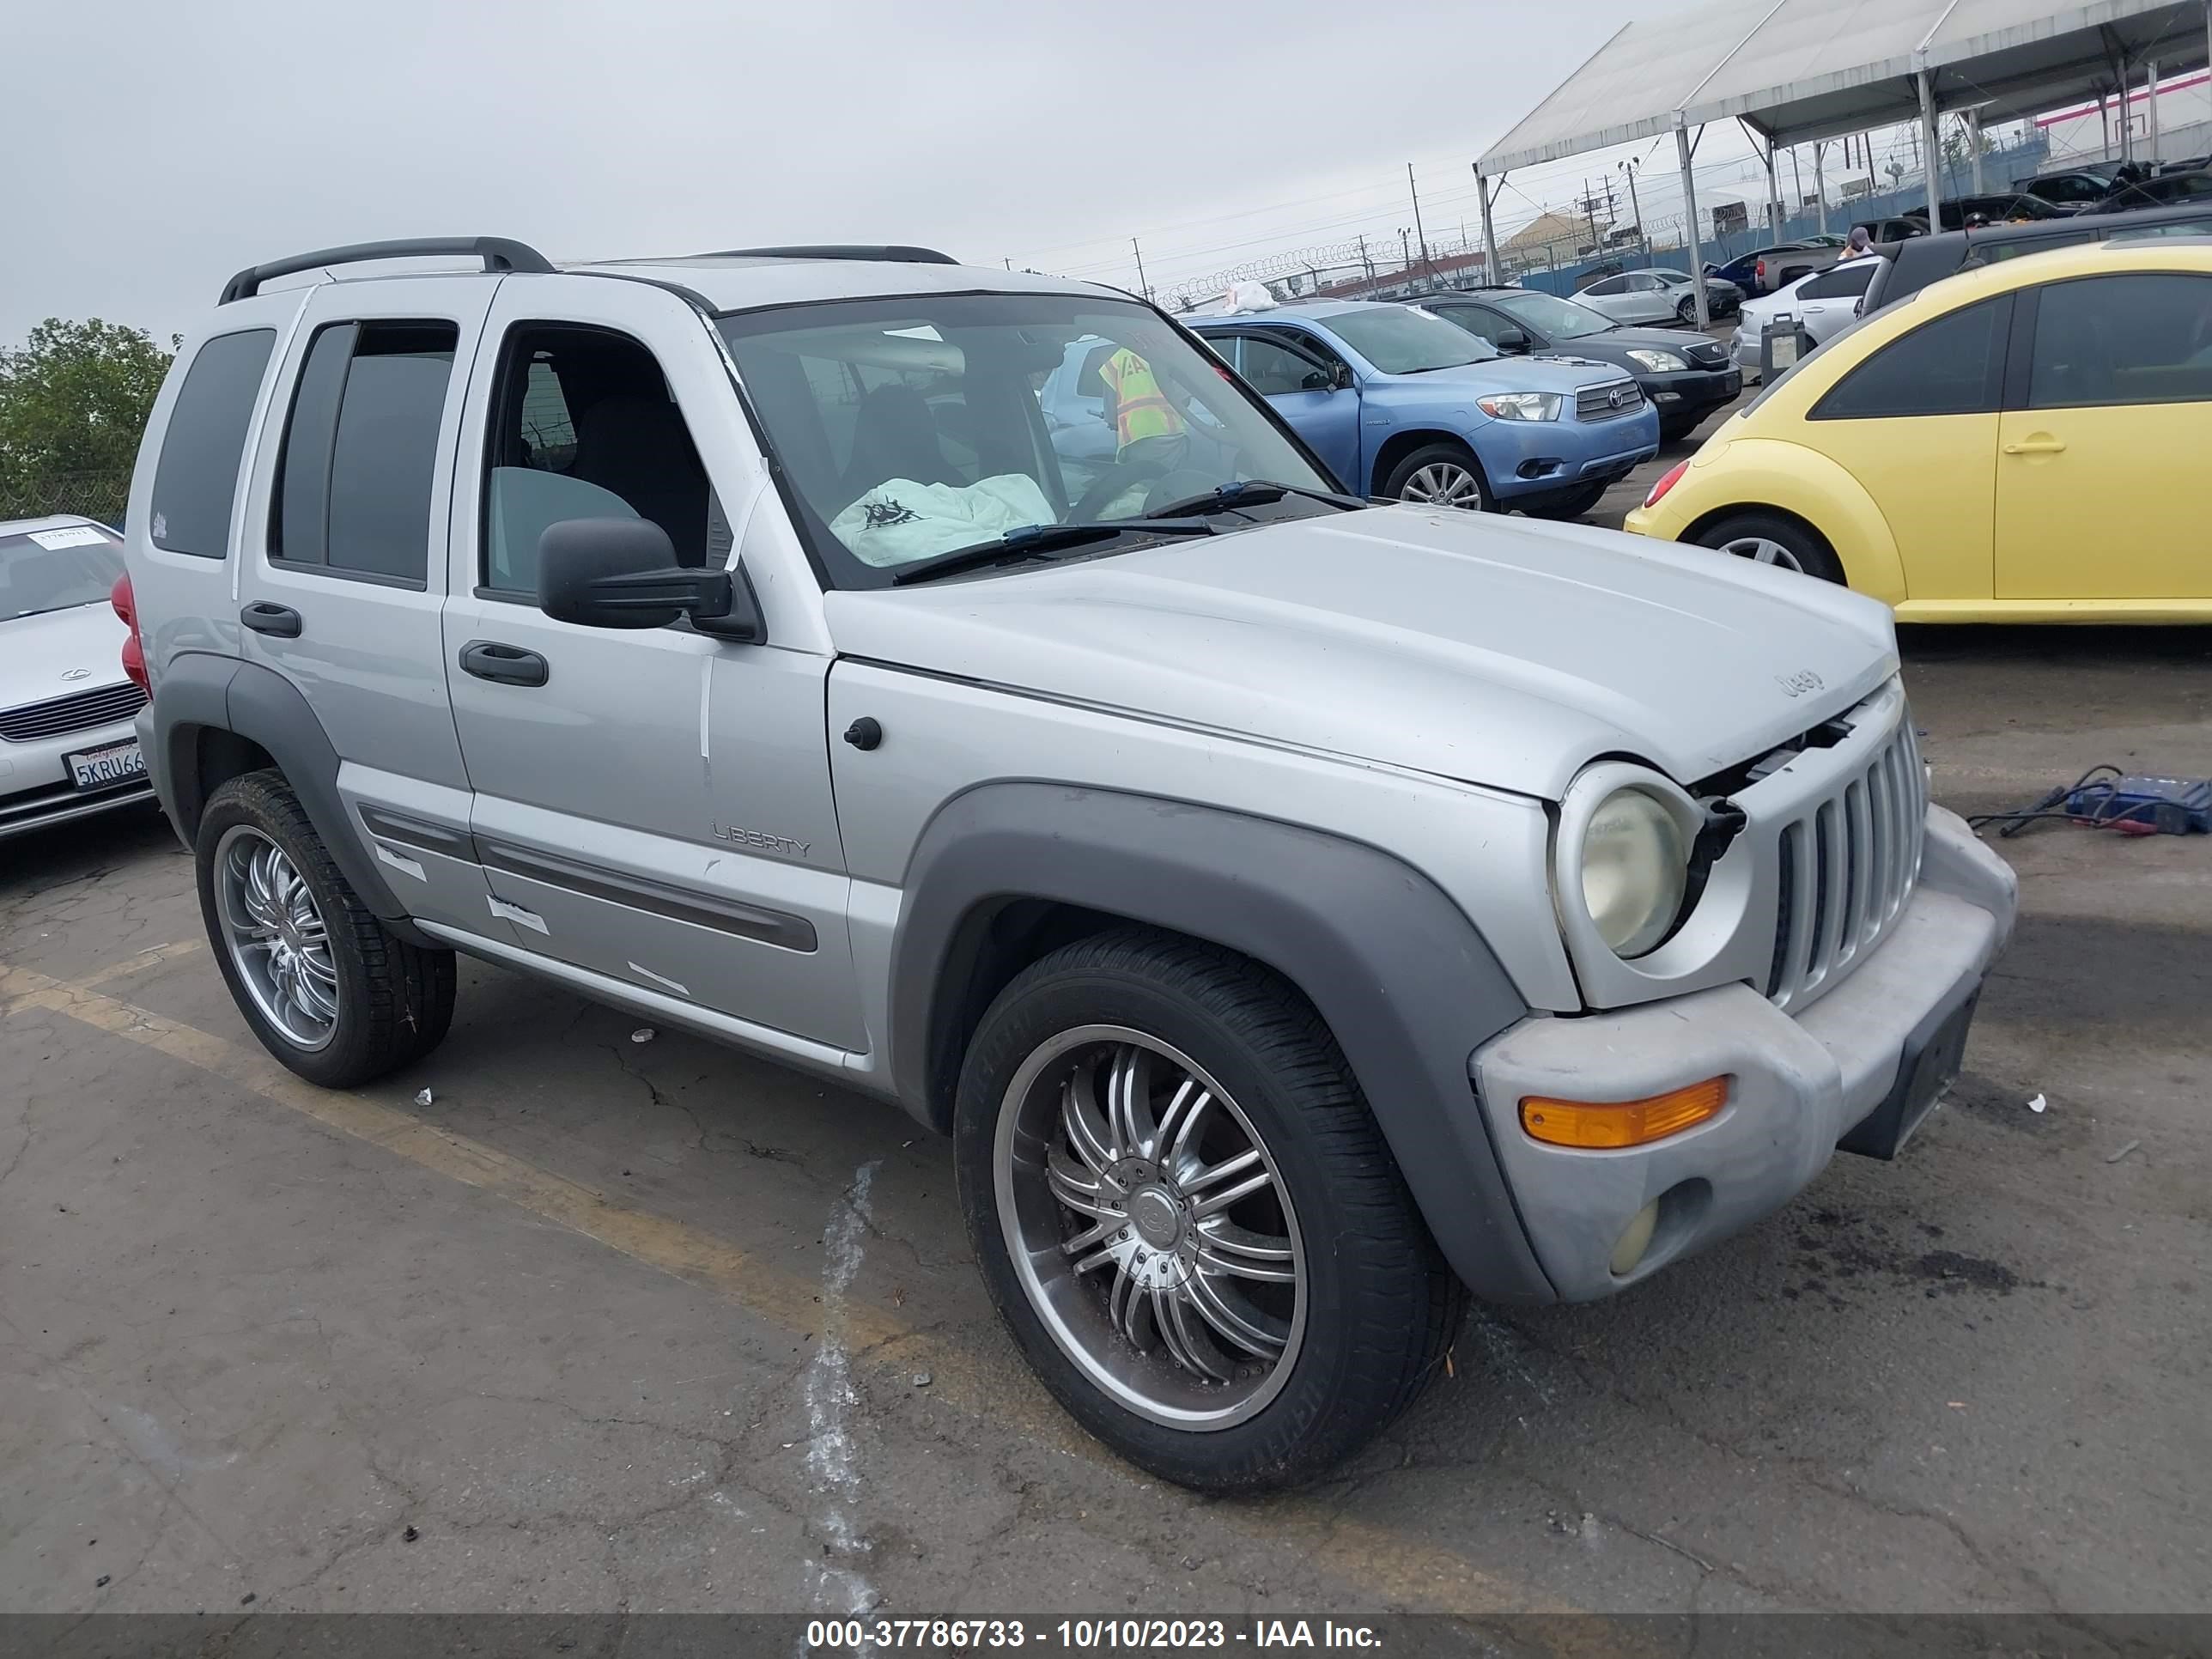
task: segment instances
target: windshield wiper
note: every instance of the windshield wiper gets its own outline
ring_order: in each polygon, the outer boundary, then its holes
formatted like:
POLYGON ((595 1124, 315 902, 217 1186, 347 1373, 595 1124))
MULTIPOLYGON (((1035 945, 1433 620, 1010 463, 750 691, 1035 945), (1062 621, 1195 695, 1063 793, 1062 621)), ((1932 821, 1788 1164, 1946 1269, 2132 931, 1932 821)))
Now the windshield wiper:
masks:
POLYGON ((900 568, 891 577, 891 585, 903 585, 994 564, 1039 558, 1060 550, 1115 540, 1133 534, 1176 536, 1217 534, 1215 526, 1203 520, 1145 520, 1111 523, 1068 523, 1020 526, 989 541, 953 550, 900 568))
POLYGON ((1362 498, 1269 480, 1231 481, 1214 489, 1172 501, 1139 515, 1147 520, 1180 517, 1188 514, 1205 515, 1270 504, 1289 495, 1314 500, 1346 510, 1363 508, 1369 504, 1362 498))

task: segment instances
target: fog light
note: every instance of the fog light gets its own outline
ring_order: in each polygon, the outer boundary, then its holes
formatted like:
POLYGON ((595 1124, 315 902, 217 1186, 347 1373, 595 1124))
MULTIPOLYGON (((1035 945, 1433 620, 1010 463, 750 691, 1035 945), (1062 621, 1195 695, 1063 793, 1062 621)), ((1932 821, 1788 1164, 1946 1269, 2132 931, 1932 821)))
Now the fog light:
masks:
POLYGON ((1537 1097, 1524 1097, 1519 1105, 1522 1128, 1534 1139, 1553 1145, 1585 1149, 1619 1149, 1647 1144, 1681 1132, 1717 1115, 1727 1102, 1729 1079, 1723 1075, 1645 1098, 1625 1102, 1596 1103, 1537 1097))
POLYGON ((1641 1208, 1632 1219, 1616 1243, 1609 1262, 1610 1272, 1616 1277, 1624 1277, 1632 1272, 1642 1261, 1652 1241, 1659 1214, 1660 1200, 1655 1199, 1641 1208))

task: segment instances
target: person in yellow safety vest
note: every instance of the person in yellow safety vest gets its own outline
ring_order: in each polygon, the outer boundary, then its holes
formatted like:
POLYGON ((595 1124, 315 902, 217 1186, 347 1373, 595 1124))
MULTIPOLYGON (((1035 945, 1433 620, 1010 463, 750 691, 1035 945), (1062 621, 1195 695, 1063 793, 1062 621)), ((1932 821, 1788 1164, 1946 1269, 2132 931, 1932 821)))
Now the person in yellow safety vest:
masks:
POLYGON ((1110 356, 1098 371, 1112 395, 1111 417, 1116 428, 1117 454, 1127 452, 1132 446, 1152 439, 1182 437, 1187 433, 1186 419, 1161 390, 1147 361, 1125 346, 1110 356))

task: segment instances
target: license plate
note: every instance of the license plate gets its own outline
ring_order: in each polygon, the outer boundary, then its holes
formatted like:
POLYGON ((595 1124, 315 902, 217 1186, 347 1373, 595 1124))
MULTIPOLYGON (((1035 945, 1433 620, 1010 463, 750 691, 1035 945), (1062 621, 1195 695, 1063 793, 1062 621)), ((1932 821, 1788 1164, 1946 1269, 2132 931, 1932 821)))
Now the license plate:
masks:
POLYGON ((146 775, 145 761, 137 741, 134 738, 92 750, 65 756, 74 786, 79 789, 94 789, 146 775))
POLYGON ((1896 1085, 1902 1097, 1898 1146, 1901 1148, 1955 1082, 1962 1068, 1964 1051, 1975 1009, 1975 999, 1969 998, 1937 1030, 1917 1054, 1905 1056, 1906 1073, 1896 1085))

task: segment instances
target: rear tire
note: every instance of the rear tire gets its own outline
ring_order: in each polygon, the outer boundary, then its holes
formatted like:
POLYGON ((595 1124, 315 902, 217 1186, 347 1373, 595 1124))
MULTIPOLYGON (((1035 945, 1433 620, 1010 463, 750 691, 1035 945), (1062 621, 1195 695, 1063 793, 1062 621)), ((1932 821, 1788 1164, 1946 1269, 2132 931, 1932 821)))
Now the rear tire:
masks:
POLYGON ((1463 1310, 1463 1291, 1439 1255, 1334 1037, 1299 993, 1267 969, 1214 946, 1130 928, 1083 939, 1042 958, 1016 976, 986 1012, 963 1060, 954 1120, 956 1173, 966 1224, 987 1285, 1023 1355, 1072 1416, 1116 1452, 1160 1477, 1203 1492, 1238 1494, 1292 1486, 1320 1475, 1384 1426, 1415 1397, 1439 1363, 1463 1310), (1256 1182, 1251 1194, 1201 1212, 1256 1182))
POLYGON ((1471 511, 1496 510, 1480 464, 1470 450, 1459 444, 1435 443, 1417 448, 1401 459, 1389 473, 1380 493, 1387 498, 1421 505, 1444 506, 1471 511))
POLYGON ((1771 564, 1842 586, 1846 579, 1839 562, 1825 541, 1802 522, 1778 514, 1755 510, 1729 514, 1708 526, 1695 538, 1699 544, 1758 562, 1771 564))
POLYGON ((453 952, 410 945, 391 933, 352 890, 281 773, 265 770, 227 780, 210 797, 195 840, 195 866, 203 916, 217 963, 241 1014, 268 1052, 295 1073, 322 1086, 347 1089, 371 1081, 430 1052, 449 1030, 456 994, 453 952))

